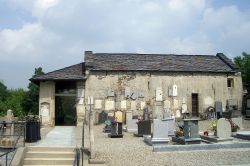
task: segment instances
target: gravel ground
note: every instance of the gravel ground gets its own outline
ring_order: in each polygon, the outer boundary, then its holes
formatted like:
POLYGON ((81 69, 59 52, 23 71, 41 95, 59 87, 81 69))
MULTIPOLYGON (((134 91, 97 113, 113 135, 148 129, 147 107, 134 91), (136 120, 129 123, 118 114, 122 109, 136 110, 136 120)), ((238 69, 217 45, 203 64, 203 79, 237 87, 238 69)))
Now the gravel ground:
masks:
MULTIPOLYGON (((96 159, 100 160, 105 161, 105 165, 113 166, 117 165, 122 166, 149 166, 180 165, 186 165, 184 166, 193 165, 250 165, 250 148, 238 149, 223 149, 203 151, 174 152, 153 152, 152 147, 145 144, 142 138, 135 137, 130 133, 123 132, 124 136, 123 138, 108 138, 107 133, 102 132, 104 125, 99 125, 95 126, 94 125, 95 144, 96 159)), ((206 121, 199 122, 200 130, 208 129, 210 125, 210 122, 206 121)), ((88 138, 88 126, 85 126, 85 147, 89 147, 88 138)), ((77 126, 76 131, 78 139, 78 145, 81 145, 80 132, 81 134, 81 128, 77 126)), ((248 130, 250 129, 250 121, 243 121, 244 128, 248 130)), ((88 165, 86 160, 84 165, 88 165)))

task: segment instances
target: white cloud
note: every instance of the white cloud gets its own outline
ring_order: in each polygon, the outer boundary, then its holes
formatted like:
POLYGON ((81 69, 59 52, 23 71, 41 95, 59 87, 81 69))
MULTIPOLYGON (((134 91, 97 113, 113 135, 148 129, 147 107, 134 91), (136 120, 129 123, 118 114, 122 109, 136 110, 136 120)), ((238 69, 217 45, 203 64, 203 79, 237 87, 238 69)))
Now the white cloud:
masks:
POLYGON ((1 61, 10 61, 17 60, 20 62, 25 62, 29 61, 30 63, 41 60, 44 52, 46 52, 45 50, 49 48, 53 45, 54 42, 58 42, 59 38, 59 37, 54 34, 53 34, 48 31, 39 23, 35 23, 31 24, 29 23, 24 25, 21 29, 15 30, 7 29, 0 31, 0 42, 1 58, 0 56, 1 61))
POLYGON ((33 9, 32 11, 34 16, 38 17, 42 17, 48 9, 53 7, 57 5, 59 2, 59 0, 36 0, 34 4, 33 9))
POLYGON ((233 5, 214 8, 207 0, 157 0, 153 1, 149 0, 83 0, 66 1, 56 0, 2 0, 12 9, 29 11, 36 21, 24 22, 20 29, 4 29, 0 30, 0 62, 11 63, 14 61, 21 62, 17 65, 23 65, 32 64, 29 71, 33 71, 34 66, 40 65, 44 67, 46 71, 53 70, 79 62, 83 60, 83 54, 84 50, 92 50, 95 52, 128 52, 151 53, 168 53, 191 54, 216 54, 216 52, 223 52, 232 55, 239 54, 243 51, 250 52, 249 47, 248 40, 250 36, 250 12, 241 10, 236 6, 233 5))

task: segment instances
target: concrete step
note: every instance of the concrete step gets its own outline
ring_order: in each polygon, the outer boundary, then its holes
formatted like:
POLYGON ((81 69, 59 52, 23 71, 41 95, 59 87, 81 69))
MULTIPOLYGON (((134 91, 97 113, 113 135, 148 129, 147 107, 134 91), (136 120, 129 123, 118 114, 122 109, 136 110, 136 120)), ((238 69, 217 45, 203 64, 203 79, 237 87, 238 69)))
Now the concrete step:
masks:
POLYGON ((25 166, 73 166, 71 165, 22 165, 25 166))
POLYGON ((38 152, 47 151, 59 151, 68 152, 72 152, 74 151, 74 147, 35 147, 29 146, 31 147, 26 147, 28 148, 27 150, 28 152, 33 151, 40 151, 38 152))
POLYGON ((68 158, 25 158, 23 164, 24 165, 41 165, 41 163, 44 165, 73 165, 74 159, 75 158, 66 159, 68 158))
POLYGON ((40 151, 42 152, 38 151, 28 151, 25 156, 27 158, 74 158, 75 154, 76 153, 69 151, 70 152, 65 151, 67 152, 61 151, 40 151))
POLYGON ((73 166, 71 165, 22 165, 25 166, 73 166))

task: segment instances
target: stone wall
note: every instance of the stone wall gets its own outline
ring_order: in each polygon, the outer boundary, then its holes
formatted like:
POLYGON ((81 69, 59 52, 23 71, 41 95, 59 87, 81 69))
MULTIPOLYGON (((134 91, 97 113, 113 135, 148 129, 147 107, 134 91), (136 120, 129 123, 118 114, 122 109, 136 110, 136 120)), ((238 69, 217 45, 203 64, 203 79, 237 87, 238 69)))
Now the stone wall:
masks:
POLYGON ((54 126, 55 124, 55 83, 52 81, 47 81, 45 82, 40 82, 40 86, 39 101, 39 115, 42 119, 42 123, 43 125, 47 125, 54 126))
POLYGON ((78 83, 77 81, 77 102, 76 106, 77 116, 77 126, 82 126, 83 124, 84 119, 85 115, 85 102, 84 98, 85 86, 84 82, 79 81, 78 83))
POLYGON ((92 72, 87 71, 88 77, 86 81, 85 101, 88 96, 93 96, 95 105, 94 107, 96 111, 107 110, 111 111, 116 109, 127 110, 132 110, 134 114, 142 114, 142 108, 147 102, 154 112, 154 116, 164 108, 169 103, 173 115, 176 115, 176 110, 180 110, 183 100, 186 100, 188 112, 191 112, 192 98, 192 93, 197 93, 199 102, 199 112, 203 112, 210 106, 214 106, 214 101, 221 101, 223 106, 224 111, 226 108, 226 99, 236 99, 241 110, 242 96, 242 81, 240 73, 230 75, 226 74, 196 73, 166 73, 154 72, 150 73, 144 72, 92 72), (169 87, 174 85, 177 85, 177 97, 169 96, 169 87), (228 78, 233 78, 233 87, 227 87, 227 82, 228 78), (130 95, 133 93, 137 95, 126 98, 125 96, 130 90, 130 95), (163 93, 156 96, 156 89, 163 93), (111 96, 113 92, 116 96, 111 96), (111 102, 114 101, 114 104, 111 102), (99 105, 99 107, 95 106, 99 105))

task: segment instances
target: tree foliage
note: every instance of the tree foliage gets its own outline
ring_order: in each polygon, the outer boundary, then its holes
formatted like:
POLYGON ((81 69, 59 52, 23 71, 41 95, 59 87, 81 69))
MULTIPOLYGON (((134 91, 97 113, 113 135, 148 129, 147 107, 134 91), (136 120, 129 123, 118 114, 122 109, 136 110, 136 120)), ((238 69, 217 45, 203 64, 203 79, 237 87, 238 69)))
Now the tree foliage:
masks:
MULTIPOLYGON (((28 91, 25 93, 24 98, 22 103, 22 107, 23 107, 25 113, 28 114, 28 113, 36 115, 40 112, 38 112, 39 108, 39 86, 31 82, 30 82, 28 86, 28 91)), ((31 77, 33 78, 40 75, 44 74, 41 67, 37 68, 35 68, 35 72, 33 76, 31 77)))
POLYGON ((23 109, 21 105, 22 101, 24 97, 25 91, 22 89, 16 89, 14 90, 9 90, 9 94, 6 99, 7 100, 1 100, 0 103, 0 108, 1 116, 7 115, 6 114, 7 110, 12 110, 14 115, 15 116, 19 117, 24 115, 23 109))
MULTIPOLYGON (((11 109, 13 112, 14 116, 18 117, 27 115, 28 113, 37 114, 38 114, 39 104, 39 86, 31 82, 28 86, 28 91, 26 91, 22 89, 14 89, 8 90, 6 86, 5 86, 3 82, 0 82, 0 116, 5 116, 7 111, 7 110, 11 109)), ((42 68, 40 67, 36 68, 33 77, 38 76, 43 74, 42 68)))
POLYGON ((8 96, 8 92, 7 88, 4 84, 4 83, 0 81, 0 101, 6 100, 7 96, 8 96))
POLYGON ((234 58, 234 61, 235 63, 239 68, 242 74, 242 77, 243 83, 249 94, 250 92, 250 54, 247 54, 245 51, 244 53, 243 51, 242 56, 238 56, 234 58))

